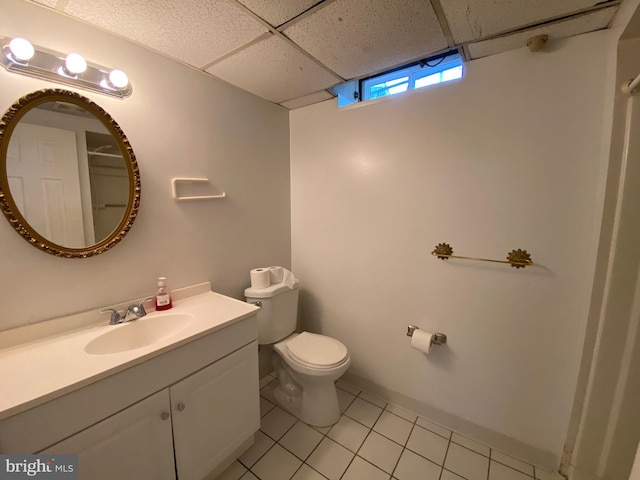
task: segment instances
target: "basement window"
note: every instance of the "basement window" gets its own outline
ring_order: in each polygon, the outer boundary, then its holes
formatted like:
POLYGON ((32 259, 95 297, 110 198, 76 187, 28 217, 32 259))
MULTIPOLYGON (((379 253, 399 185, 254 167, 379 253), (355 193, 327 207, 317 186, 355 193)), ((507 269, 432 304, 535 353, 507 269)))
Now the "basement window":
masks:
POLYGON ((338 106, 341 107, 363 101, 394 95, 408 91, 423 88, 458 79, 463 78, 463 61, 457 50, 454 50, 374 76, 357 81, 346 82, 333 88, 334 93, 338 94, 338 106))

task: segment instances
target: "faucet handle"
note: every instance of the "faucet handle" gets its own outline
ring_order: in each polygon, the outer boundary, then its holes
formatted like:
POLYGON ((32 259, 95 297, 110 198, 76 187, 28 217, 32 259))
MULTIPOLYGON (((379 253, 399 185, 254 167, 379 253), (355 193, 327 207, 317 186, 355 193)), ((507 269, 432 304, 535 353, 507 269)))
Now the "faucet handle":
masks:
MULTIPOLYGON (((103 308, 105 309, 98 310, 98 314, 110 313, 111 314, 110 323, 112 325, 121 323, 124 319, 121 315, 116 309, 110 308, 103 308)), ((125 315, 126 317, 126 312, 125 315)))
POLYGON ((155 298, 154 296, 150 296, 141 300, 136 304, 133 305, 128 308, 128 311, 132 312, 138 318, 145 316, 147 313, 144 307, 144 303, 155 298))

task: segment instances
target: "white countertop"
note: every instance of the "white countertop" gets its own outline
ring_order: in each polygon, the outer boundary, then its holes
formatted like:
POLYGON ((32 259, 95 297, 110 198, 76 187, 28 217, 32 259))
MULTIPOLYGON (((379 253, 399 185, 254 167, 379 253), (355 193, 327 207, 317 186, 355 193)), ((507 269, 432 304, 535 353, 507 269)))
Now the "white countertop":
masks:
MULTIPOLYGON (((22 331, 33 330, 33 326, 0 333, 0 420, 6 418, 95 382, 239 321, 255 313, 259 307, 209 291, 173 301, 173 309, 161 312, 152 312, 135 322, 148 322, 161 315, 171 313, 186 313, 194 317, 185 328, 169 337, 147 346, 112 354, 90 354, 85 351, 86 345, 98 336, 117 328, 127 328, 128 324, 108 325, 108 315, 101 317, 100 324, 94 323, 78 328, 77 321, 73 330, 40 337, 17 343, 22 331)), ((65 323, 63 319, 56 319, 58 326, 65 323)), ((74 325, 73 317, 69 317, 68 325, 74 325)))

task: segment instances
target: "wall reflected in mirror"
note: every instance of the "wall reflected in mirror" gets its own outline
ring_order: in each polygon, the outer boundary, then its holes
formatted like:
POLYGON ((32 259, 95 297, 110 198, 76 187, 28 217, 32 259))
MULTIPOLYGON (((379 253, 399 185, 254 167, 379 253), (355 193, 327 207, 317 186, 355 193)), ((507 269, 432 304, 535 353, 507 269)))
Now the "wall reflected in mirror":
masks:
POLYGON ((57 100, 43 103, 31 109, 22 117, 12 133, 7 151, 6 170, 10 192, 19 211, 32 228, 52 243, 74 249, 87 247, 100 243, 114 233, 126 214, 131 191, 129 175, 123 154, 116 140, 100 120, 80 105, 57 100))

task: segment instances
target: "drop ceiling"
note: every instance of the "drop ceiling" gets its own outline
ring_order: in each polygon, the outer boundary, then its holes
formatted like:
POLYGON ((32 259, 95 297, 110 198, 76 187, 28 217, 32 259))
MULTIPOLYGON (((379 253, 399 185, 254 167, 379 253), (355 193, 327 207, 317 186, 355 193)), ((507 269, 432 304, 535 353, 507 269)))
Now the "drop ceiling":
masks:
POLYGON ((331 98, 330 87, 345 81, 364 78, 456 47, 467 61, 523 47, 531 36, 547 34, 550 41, 601 29, 608 28, 622 0, 249 0, 46 0, 31 0, 36 3, 56 10, 136 42, 289 109, 294 109, 331 98))

